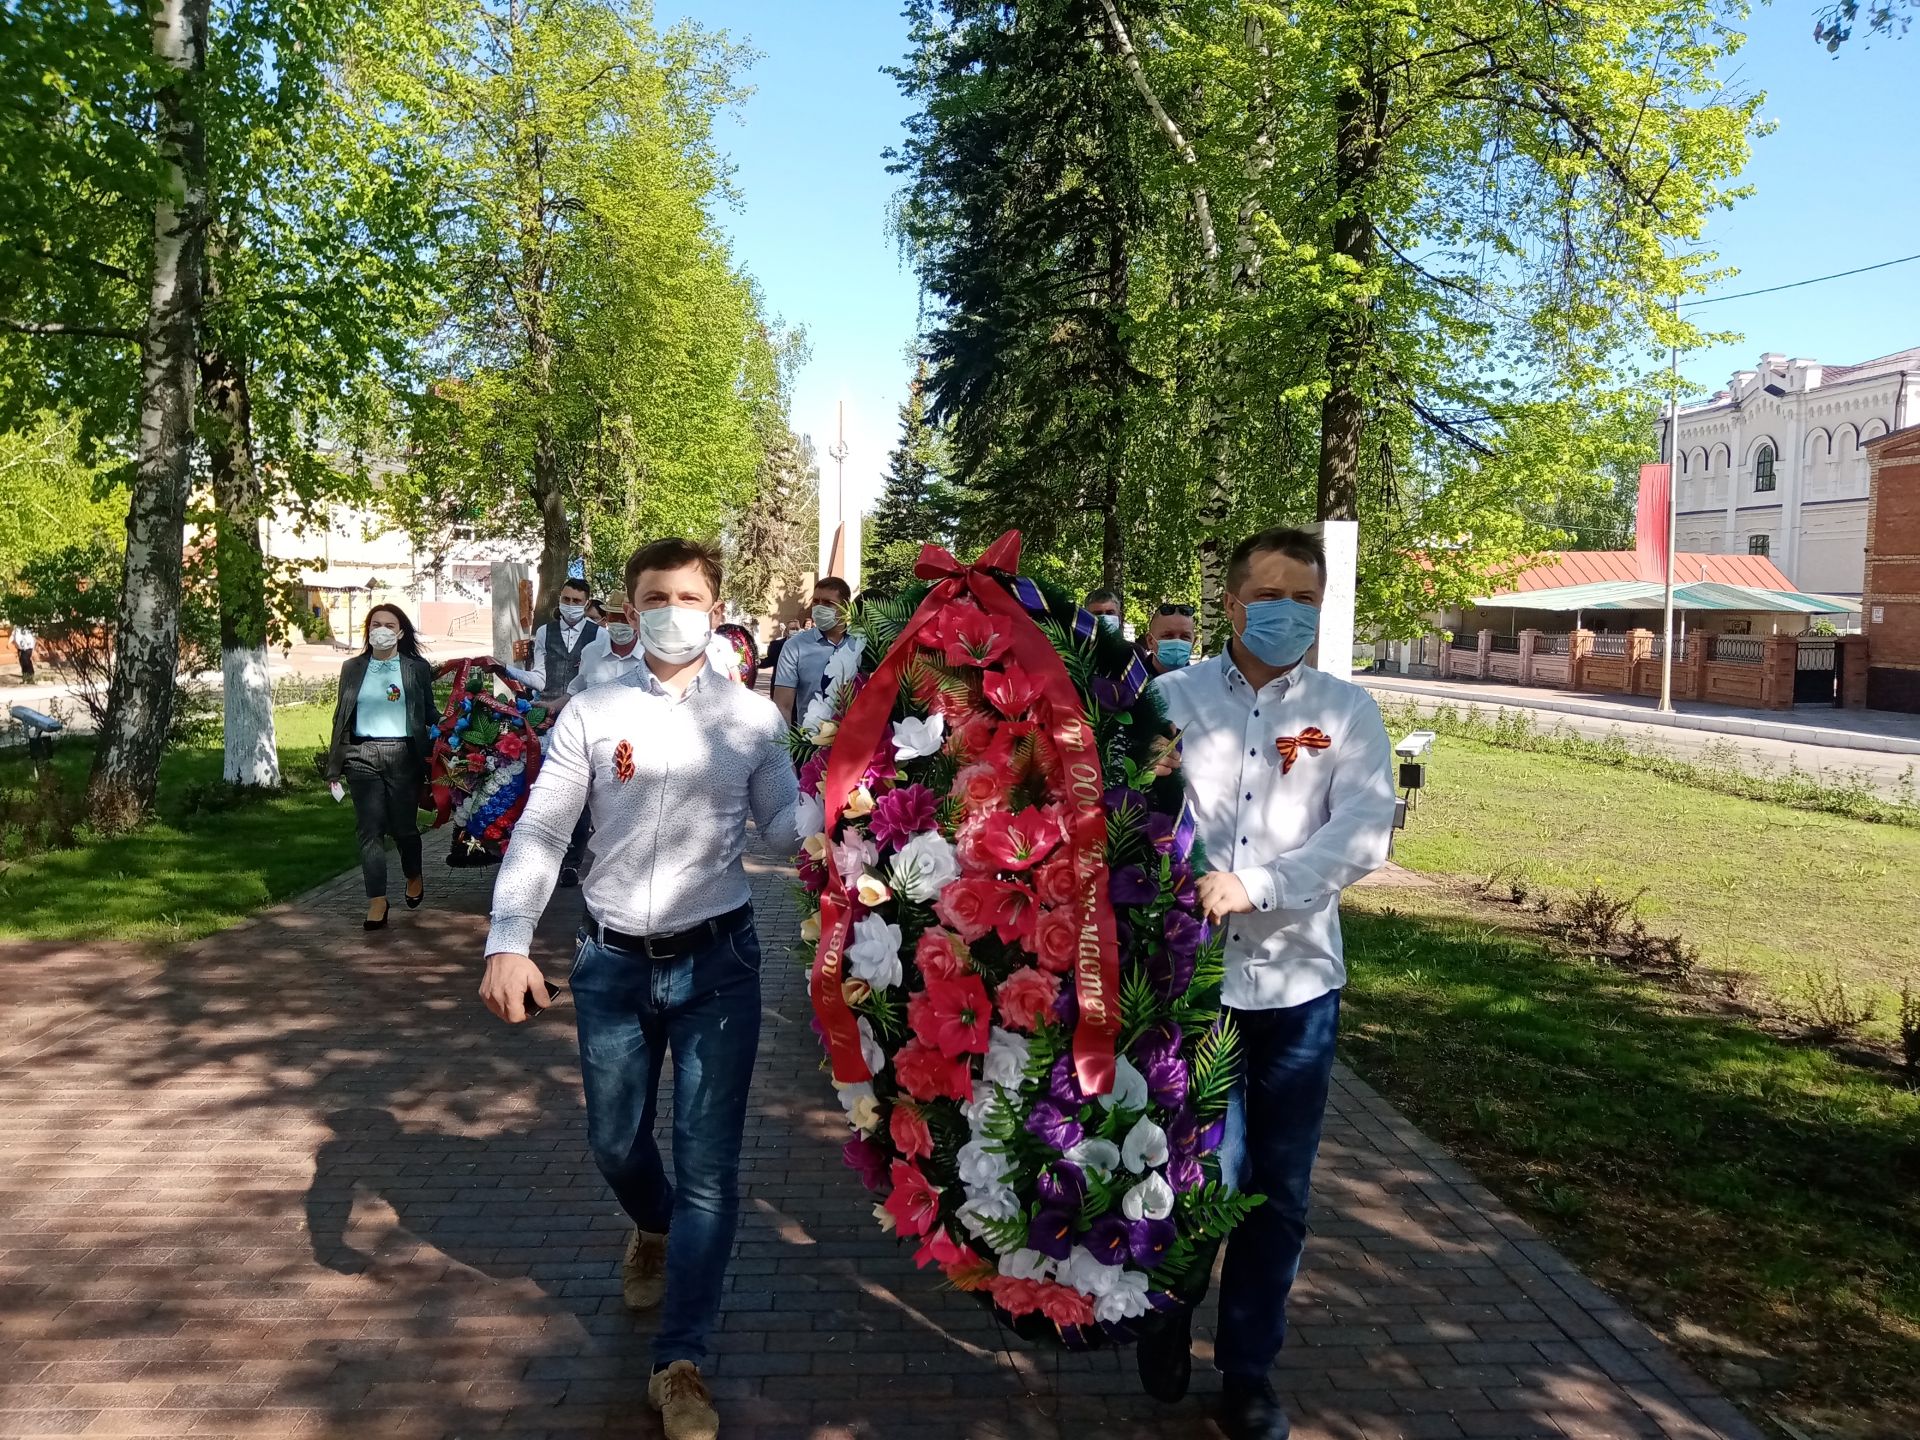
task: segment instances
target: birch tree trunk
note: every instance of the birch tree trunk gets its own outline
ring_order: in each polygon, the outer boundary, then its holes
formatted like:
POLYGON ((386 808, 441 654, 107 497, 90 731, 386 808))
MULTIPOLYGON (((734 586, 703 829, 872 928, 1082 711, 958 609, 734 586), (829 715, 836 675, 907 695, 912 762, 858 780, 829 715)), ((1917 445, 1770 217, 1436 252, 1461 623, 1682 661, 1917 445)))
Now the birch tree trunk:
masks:
POLYGON ((216 564, 220 610, 224 721, 223 777, 229 784, 276 789, 281 783, 267 651, 268 610, 266 562, 261 537, 264 496, 252 449, 250 394, 245 370, 219 349, 209 348, 201 358, 201 376, 207 447, 216 508, 216 564))
POLYGON ((193 436, 197 332, 202 304, 202 256, 206 210, 206 155, 197 97, 206 56, 207 0, 155 0, 150 14, 154 57, 174 73, 156 96, 156 150, 168 178, 167 192, 155 205, 148 313, 141 344, 140 417, 112 678, 88 795, 90 818, 106 828, 124 828, 137 822, 152 805, 171 717, 178 654, 183 542, 193 436))

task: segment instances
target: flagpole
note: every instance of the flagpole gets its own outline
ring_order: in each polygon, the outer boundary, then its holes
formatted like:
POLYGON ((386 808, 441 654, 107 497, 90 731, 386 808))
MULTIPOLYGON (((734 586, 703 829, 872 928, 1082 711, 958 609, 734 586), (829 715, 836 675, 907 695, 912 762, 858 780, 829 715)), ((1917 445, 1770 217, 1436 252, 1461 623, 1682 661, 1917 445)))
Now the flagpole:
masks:
POLYGON ((1678 484, 1678 335, 1677 331, 1679 298, 1676 290, 1673 299, 1673 317, 1676 329, 1670 353, 1670 397, 1667 453, 1668 472, 1668 499, 1665 538, 1665 576, 1663 618, 1663 644, 1659 712, 1673 712, 1672 677, 1674 641, 1674 584, 1675 576, 1678 484))

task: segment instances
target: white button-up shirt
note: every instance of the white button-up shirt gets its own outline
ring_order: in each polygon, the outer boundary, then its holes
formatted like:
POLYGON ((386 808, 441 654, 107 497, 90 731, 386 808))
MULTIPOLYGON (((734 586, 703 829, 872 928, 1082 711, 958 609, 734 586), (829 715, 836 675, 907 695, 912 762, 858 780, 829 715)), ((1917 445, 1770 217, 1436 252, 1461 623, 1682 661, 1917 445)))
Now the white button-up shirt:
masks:
POLYGON ((1224 1004, 1238 1009, 1278 1009, 1304 1004, 1346 983, 1338 909, 1339 892, 1387 861, 1395 809, 1391 746, 1377 705, 1363 688, 1300 665, 1256 691, 1225 652, 1152 681, 1172 723, 1182 731, 1183 772, 1210 870, 1231 870, 1244 886, 1256 912, 1226 917, 1224 1004), (1331 741, 1326 749, 1301 748, 1286 773, 1277 741, 1311 729, 1320 730, 1331 741))
POLYGON ((643 663, 616 682, 591 688, 568 703, 544 741, 543 763, 495 879, 487 953, 527 953, 537 920, 550 898, 576 819, 590 799, 595 828, 594 862, 584 885, 587 908, 601 923, 633 935, 674 934, 745 904, 750 896, 742 860, 749 814, 763 833, 790 836, 798 787, 785 745, 786 728, 769 700, 703 665, 682 696, 673 695, 643 663))
MULTIPOLYGON (((615 682, 644 664, 644 650, 637 640, 632 651, 626 655, 617 654, 606 631, 603 627, 599 634, 581 653, 579 670, 567 688, 568 696, 574 696, 596 686, 615 682)), ((724 677, 737 682, 740 678, 737 653, 730 642, 717 633, 710 638, 706 653, 707 666, 724 677)))

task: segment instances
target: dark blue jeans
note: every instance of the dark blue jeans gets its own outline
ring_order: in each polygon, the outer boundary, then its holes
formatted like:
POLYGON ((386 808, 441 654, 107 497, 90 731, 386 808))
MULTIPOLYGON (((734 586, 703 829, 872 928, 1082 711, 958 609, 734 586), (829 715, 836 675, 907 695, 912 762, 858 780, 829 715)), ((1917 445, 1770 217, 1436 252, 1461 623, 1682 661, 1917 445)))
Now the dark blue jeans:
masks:
POLYGON ((666 1292, 653 1350, 656 1368, 683 1359, 702 1362, 718 1311, 738 1215, 738 1172, 742 1135, 761 1022, 760 949, 750 920, 728 935, 677 959, 659 962, 582 937, 571 977, 582 1061, 590 1149, 622 1208, 642 1230, 667 1233, 666 1292), (659 1075, 669 1052, 674 1064, 673 1147, 675 1182, 668 1181, 654 1135, 659 1075))
POLYGON ((1286 1332, 1285 1306, 1301 1260, 1306 1235, 1311 1174, 1320 1141, 1338 1030, 1339 992, 1334 991, 1301 1005, 1284 1009, 1231 1011, 1241 1039, 1243 1074, 1230 1099, 1220 1157, 1223 1178, 1238 1189, 1263 1194, 1267 1199, 1229 1237, 1224 1265, 1216 1348, 1216 1367, 1227 1375, 1253 1380, 1265 1377, 1281 1350, 1286 1332))

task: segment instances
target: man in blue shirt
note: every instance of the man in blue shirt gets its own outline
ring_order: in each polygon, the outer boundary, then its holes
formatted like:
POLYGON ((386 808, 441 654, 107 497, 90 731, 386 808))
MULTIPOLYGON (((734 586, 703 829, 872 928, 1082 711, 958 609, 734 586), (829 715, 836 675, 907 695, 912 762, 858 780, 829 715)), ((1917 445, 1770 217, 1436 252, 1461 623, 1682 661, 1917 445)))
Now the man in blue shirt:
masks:
POLYGON ((848 640, 847 621, 852 595, 848 582, 836 576, 824 576, 815 583, 811 604, 812 629, 793 634, 781 651, 773 680, 772 700, 782 716, 790 725, 820 691, 825 671, 832 658, 848 640))

